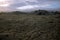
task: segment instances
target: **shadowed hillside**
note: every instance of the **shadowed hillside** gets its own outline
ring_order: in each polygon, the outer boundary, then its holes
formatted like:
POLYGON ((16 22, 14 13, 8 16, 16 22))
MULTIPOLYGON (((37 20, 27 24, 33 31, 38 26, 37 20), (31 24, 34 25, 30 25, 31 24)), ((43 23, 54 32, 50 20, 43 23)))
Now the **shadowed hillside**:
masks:
MULTIPOLYGON (((60 20, 59 22, 60 15, 42 15, 38 14, 40 15, 26 14, 22 14, 19 12, 21 14, 16 15, 18 14, 10 13, 0 13, 0 40, 59 40, 60 38, 59 39, 60 32, 60 28, 59 30, 60 24, 60 20)), ((16 12, 15 11, 15 13, 16 13, 16 12)), ((17 11, 17 13, 18 13, 18 12, 17 11)))

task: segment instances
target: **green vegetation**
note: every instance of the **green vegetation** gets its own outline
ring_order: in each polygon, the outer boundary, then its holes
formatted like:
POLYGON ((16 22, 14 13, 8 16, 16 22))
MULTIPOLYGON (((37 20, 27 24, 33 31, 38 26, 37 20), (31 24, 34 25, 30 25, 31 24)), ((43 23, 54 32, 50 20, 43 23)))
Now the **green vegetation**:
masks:
POLYGON ((16 13, 18 14, 10 13, 0 13, 0 40, 59 40, 59 36, 60 32, 58 31, 60 31, 59 26, 60 28, 60 20, 59 22, 60 15, 37 15, 33 14, 35 15, 31 14, 23 14, 19 13, 21 14, 16 13))

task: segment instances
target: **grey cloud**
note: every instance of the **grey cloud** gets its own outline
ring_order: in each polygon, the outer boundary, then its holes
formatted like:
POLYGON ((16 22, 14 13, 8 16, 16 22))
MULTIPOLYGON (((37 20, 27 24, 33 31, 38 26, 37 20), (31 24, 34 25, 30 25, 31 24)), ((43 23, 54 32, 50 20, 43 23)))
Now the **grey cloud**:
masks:
MULTIPOLYGON (((60 9, 60 0, 9 0, 8 4, 9 3, 10 3, 9 7, 5 8, 7 7, 4 7, 3 10, 5 9, 10 10, 18 10, 15 8, 22 7, 28 5, 43 5, 48 4, 52 6, 44 8, 37 7, 39 8, 35 8, 32 10, 37 9, 48 9, 46 8, 50 9, 48 8, 56 9, 60 9)), ((1 6, 0 9, 1 11, 1 6)))

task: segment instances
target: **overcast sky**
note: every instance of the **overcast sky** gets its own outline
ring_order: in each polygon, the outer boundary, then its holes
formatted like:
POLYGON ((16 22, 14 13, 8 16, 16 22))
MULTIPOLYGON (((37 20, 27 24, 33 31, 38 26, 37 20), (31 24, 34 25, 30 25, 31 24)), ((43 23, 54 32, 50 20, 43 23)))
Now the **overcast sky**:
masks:
POLYGON ((48 10, 60 10, 60 0, 0 0, 0 11, 13 11, 18 10, 23 11, 27 11, 30 10, 28 11, 33 10, 41 9, 48 10))

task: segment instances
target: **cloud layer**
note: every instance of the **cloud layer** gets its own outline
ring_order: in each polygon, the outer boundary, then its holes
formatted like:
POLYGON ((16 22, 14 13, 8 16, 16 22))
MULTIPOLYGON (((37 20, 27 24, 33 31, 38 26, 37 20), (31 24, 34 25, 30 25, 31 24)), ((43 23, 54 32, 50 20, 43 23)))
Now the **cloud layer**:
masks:
POLYGON ((31 10, 34 9, 32 10, 39 9, 45 9, 43 10, 47 9, 46 10, 50 9, 48 10, 54 9, 58 10, 59 9, 60 11, 60 0, 0 0, 0 11, 9 11, 18 10, 23 11, 27 10, 31 10))

